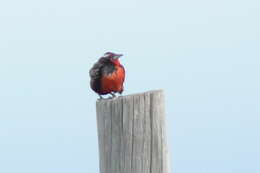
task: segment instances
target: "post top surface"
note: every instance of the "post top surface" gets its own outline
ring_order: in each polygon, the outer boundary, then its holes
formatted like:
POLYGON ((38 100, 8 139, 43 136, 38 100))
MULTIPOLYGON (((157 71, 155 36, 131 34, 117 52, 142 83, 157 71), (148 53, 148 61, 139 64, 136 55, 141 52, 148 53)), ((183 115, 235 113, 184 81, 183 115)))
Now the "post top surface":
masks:
POLYGON ((131 94, 117 97, 110 99, 99 99, 98 98, 97 103, 103 102, 106 102, 115 101, 119 99, 132 97, 139 96, 146 94, 154 94, 163 93, 164 91, 163 89, 160 89, 156 90, 152 90, 140 93, 131 94))

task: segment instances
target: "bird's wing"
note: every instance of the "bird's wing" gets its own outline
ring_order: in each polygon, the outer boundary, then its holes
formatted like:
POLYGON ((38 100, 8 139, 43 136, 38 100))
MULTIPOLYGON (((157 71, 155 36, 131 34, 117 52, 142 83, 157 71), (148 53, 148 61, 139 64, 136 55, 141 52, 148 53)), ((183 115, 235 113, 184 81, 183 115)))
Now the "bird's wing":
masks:
POLYGON ((100 77, 101 73, 101 69, 102 69, 105 63, 106 59, 104 58, 100 58, 98 62, 95 63, 91 69, 90 68, 89 74, 92 79, 96 79, 96 78, 100 77))
POLYGON ((95 63, 93 67, 90 69, 89 74, 92 79, 95 78, 97 78, 99 76, 100 72, 101 65, 97 63, 95 63))

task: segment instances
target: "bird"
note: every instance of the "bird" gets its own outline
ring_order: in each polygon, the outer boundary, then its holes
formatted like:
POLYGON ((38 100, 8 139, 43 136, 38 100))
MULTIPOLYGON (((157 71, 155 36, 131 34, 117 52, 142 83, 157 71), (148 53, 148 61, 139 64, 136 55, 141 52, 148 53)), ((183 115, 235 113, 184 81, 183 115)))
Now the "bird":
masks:
POLYGON ((108 98, 112 98, 116 97, 116 93, 118 93, 121 95, 124 90, 125 72, 124 66, 120 63, 119 58, 123 56, 123 54, 119 54, 111 52, 106 52, 93 66, 89 71, 90 81, 90 86, 92 90, 98 94, 100 98, 98 99, 103 99, 102 95, 106 95, 109 94, 113 97, 108 98))

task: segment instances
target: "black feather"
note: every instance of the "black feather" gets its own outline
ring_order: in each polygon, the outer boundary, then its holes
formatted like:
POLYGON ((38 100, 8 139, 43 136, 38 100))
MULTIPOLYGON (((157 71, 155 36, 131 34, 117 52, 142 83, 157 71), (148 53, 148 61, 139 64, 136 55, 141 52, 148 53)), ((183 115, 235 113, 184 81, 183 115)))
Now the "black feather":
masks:
POLYGON ((108 58, 102 57, 93 65, 94 66, 90 69, 89 74, 91 79, 90 84, 91 87, 96 93, 101 94, 101 79, 103 75, 108 75, 114 72, 115 70, 115 66, 108 58))

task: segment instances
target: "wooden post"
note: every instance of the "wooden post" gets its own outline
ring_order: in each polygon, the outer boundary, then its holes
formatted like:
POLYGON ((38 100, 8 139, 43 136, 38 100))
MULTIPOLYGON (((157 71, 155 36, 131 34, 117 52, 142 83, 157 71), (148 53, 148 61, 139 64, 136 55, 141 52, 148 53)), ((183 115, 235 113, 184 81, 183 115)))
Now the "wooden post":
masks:
POLYGON ((164 108, 164 95, 162 90, 155 91, 151 91, 139 94, 123 96, 111 99, 98 100, 96 104, 99 146, 100 168, 100 173, 170 173, 169 165, 168 152, 166 137, 165 117, 164 108))

